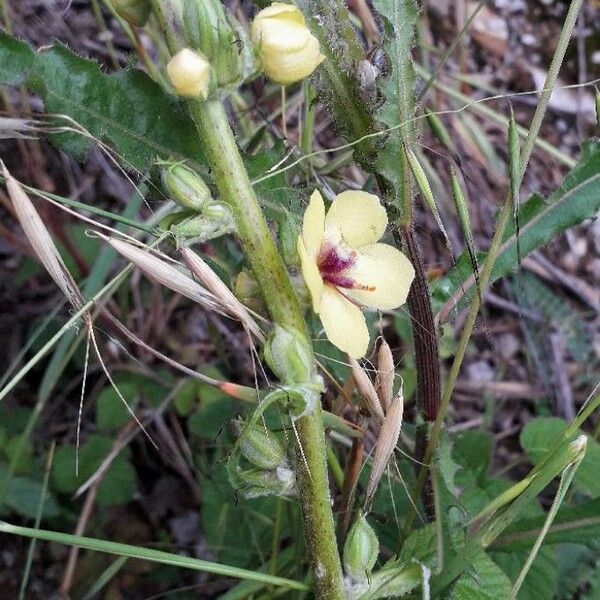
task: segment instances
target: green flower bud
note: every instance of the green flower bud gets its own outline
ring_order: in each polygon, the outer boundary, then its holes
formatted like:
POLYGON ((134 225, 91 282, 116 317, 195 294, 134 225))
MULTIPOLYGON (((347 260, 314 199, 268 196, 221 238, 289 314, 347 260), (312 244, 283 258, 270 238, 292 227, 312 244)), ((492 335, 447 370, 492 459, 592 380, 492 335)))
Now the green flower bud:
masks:
POLYGON ((237 87, 256 70, 252 44, 242 26, 223 6, 220 0, 185 0, 183 4, 182 19, 187 44, 203 53, 211 64, 219 86, 227 88, 233 88, 237 87))
POLYGON ((264 496, 288 496, 295 493, 295 477, 293 472, 288 466, 281 466, 274 470, 245 470, 237 469, 235 480, 235 486, 244 497, 249 499, 264 496))
POLYGON ((244 458, 257 467, 264 469, 274 469, 287 464, 285 450, 277 438, 272 434, 263 428, 256 426, 251 426, 244 429, 243 424, 239 421, 234 421, 234 429, 240 437, 239 442, 240 450, 244 458))
POLYGON ((269 367, 283 384, 294 384, 311 382, 314 377, 314 361, 311 348, 306 338, 295 331, 278 326, 276 326, 264 349, 264 357, 269 367))
POLYGON ((208 201, 212 199, 211 191, 201 177, 193 170, 180 163, 169 163, 164 166, 161 173, 163 185, 171 197, 184 208, 192 209, 199 212, 208 201))
POLYGON ((344 545, 343 558, 344 569, 347 575, 351 576, 354 580, 363 580, 368 578, 371 573, 377 559, 379 551, 379 543, 376 535, 374 531, 368 523, 364 514, 361 511, 349 532, 344 545))
POLYGON ((188 217, 170 226, 170 230, 176 237, 190 238, 194 238, 197 243, 203 243, 226 234, 232 233, 235 229, 230 219, 214 219, 208 218, 203 214, 194 214, 194 216, 188 217))
POLYGON ((279 223, 279 241, 281 249, 281 253, 285 263, 289 267, 300 267, 300 259, 297 248, 298 244, 298 238, 301 232, 299 222, 291 214, 287 213, 279 223))
POLYGON ((151 9, 150 0, 112 0, 112 4, 114 9, 119 16, 131 24, 137 27, 141 27, 145 25, 149 17, 151 9))

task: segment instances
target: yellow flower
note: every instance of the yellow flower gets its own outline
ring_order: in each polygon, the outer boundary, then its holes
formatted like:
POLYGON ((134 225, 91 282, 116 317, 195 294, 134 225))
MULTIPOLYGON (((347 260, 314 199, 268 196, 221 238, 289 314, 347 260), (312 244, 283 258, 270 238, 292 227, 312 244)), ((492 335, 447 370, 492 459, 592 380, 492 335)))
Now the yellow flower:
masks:
POLYGON ((321 53, 318 40, 314 37, 306 26, 303 14, 294 6, 274 1, 270 6, 260 11, 256 16, 251 27, 251 38, 256 45, 264 73, 275 82, 285 86, 308 77, 325 58, 321 53))
POLYGON ((200 53, 186 48, 181 50, 175 55, 171 59, 167 65, 167 73, 174 90, 178 95, 186 97, 199 97, 203 99, 207 98, 209 90, 210 78, 210 62, 200 53))
POLYGON ((362 308, 393 309, 405 303, 414 275, 413 267, 407 258, 397 249, 387 244, 376 243, 384 234, 388 221, 386 212, 377 196, 360 191, 346 191, 336 196, 326 216, 323 200, 319 192, 314 191, 304 217, 302 234, 298 239, 298 248, 304 280, 310 292, 314 311, 319 314, 327 336, 334 345, 354 358, 361 358, 366 352, 370 340, 362 308))

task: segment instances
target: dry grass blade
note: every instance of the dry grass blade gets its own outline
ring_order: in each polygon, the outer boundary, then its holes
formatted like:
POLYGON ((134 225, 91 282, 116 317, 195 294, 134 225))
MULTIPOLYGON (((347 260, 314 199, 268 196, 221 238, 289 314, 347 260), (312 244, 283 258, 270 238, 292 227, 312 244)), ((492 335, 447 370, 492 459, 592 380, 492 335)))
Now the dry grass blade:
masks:
POLYGON ((393 454, 397 444, 401 430, 404 406, 402 388, 394 398, 381 427, 377 441, 373 460, 371 473, 367 487, 365 502, 365 512, 367 512, 370 506, 382 476, 389 461, 393 454))
POLYGON ((254 334, 259 340, 264 341, 264 335, 258 325, 244 305, 242 305, 232 292, 214 272, 204 260, 189 248, 183 247, 180 252, 187 266, 190 270, 200 281, 222 304, 225 311, 235 318, 239 320, 246 329, 254 334))
POLYGON ((378 366, 375 387, 379 397, 385 413, 389 411, 393 398, 393 389, 395 374, 395 366, 391 350, 387 342, 382 339, 378 352, 378 366))
POLYGON ((160 284, 202 305, 211 310, 221 313, 223 312, 213 295, 190 277, 171 265, 147 251, 122 240, 97 234, 110 244, 113 248, 143 271, 146 276, 160 284))
POLYGON ((37 257, 73 307, 79 310, 83 305, 83 298, 76 284, 67 269, 43 221, 29 198, 18 181, 11 175, 4 164, 2 163, 3 174, 5 178, 7 190, 20 224, 37 257))
POLYGON ((367 374, 357 361, 353 358, 349 357, 350 364, 353 377, 357 389, 364 400, 371 414, 377 417, 380 421, 384 421, 385 417, 383 409, 374 386, 367 374))

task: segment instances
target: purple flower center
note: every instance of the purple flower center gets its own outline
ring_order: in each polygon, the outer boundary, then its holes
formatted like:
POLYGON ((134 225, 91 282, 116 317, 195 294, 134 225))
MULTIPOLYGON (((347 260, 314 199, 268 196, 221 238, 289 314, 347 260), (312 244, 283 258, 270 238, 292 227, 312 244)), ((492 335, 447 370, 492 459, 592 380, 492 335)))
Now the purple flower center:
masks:
POLYGON ((322 247, 319 253, 317 260, 318 267, 323 280, 337 287, 349 289, 356 287, 354 280, 346 275, 344 275, 344 271, 355 264, 356 258, 356 251, 350 251, 341 253, 338 246, 327 244, 322 247))

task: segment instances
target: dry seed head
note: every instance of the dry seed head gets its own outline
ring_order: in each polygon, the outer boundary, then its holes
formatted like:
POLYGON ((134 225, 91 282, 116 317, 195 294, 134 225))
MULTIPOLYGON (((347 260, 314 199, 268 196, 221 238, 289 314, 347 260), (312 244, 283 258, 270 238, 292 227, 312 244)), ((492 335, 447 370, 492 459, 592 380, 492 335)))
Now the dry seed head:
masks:
POLYGON ((203 259, 189 248, 183 247, 180 251, 183 258, 186 264, 190 270, 200 281, 222 304, 226 312, 238 320, 260 340, 264 340, 264 335, 246 308, 242 305, 231 291, 214 272, 203 259))
POLYGON ((371 414, 377 417, 380 421, 384 421, 385 417, 383 409, 374 386, 367 374, 357 361, 353 358, 349 356, 349 359, 352 373, 355 383, 357 389, 364 400, 371 414))
POLYGON ((18 181, 12 177, 4 164, 2 164, 3 173, 6 181, 6 186, 20 224, 35 253, 44 267, 64 294, 70 304, 75 308, 79 308, 84 305, 82 295, 60 256, 46 227, 31 201, 18 181))
POLYGON ((173 266, 152 254, 134 245, 119 239, 101 236, 116 250, 144 272, 149 278, 166 287, 190 299, 195 301, 209 309, 222 312, 213 295, 206 290, 190 277, 181 272, 173 266))
POLYGON ((381 478, 388 463, 394 452, 398 441, 401 429, 404 408, 402 387, 399 392, 394 398, 382 424, 376 444, 371 473, 366 492, 365 506, 368 507, 372 500, 381 478))
POLYGON ((375 385, 376 390, 380 399, 384 412, 387 413, 391 405, 393 397, 393 389, 395 374, 395 366, 391 350, 387 342, 383 339, 379 347, 378 354, 378 367, 375 385))

